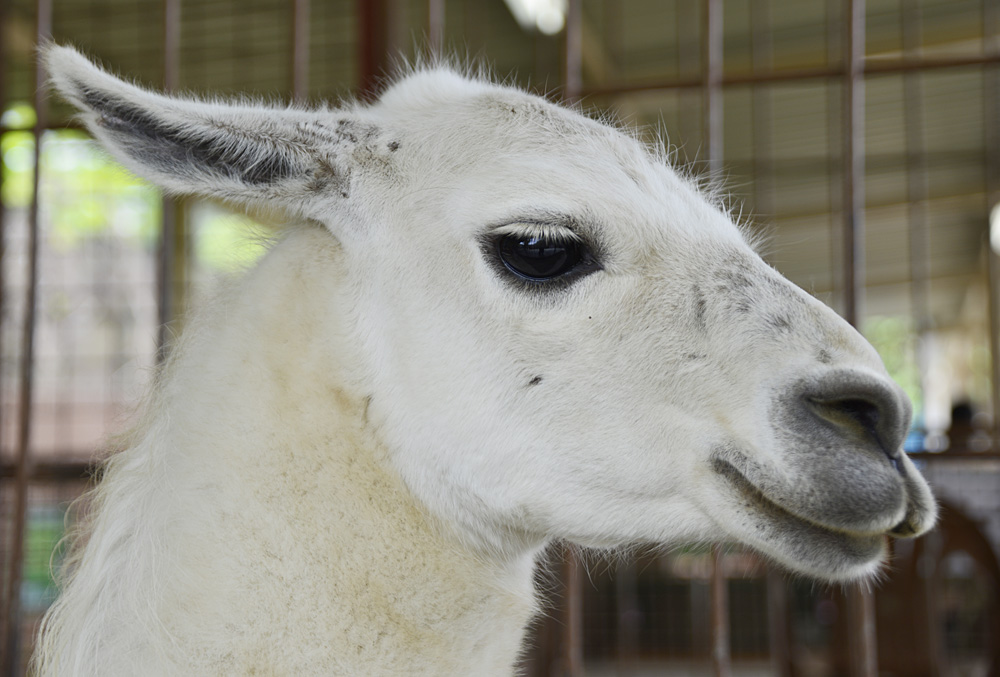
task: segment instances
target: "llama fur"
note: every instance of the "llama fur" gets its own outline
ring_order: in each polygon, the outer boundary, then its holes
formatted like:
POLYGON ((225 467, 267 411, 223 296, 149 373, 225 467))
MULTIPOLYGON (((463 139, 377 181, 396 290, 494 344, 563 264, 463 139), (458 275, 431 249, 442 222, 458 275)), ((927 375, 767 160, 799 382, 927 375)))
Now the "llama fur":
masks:
POLYGON ((104 73, 70 48, 50 46, 44 55, 56 89, 81 109, 83 123, 124 166, 174 193, 197 194, 254 209, 278 209, 297 219, 256 268, 192 323, 154 388, 139 425, 109 459, 57 600, 46 616, 34 664, 42 675, 361 674, 510 675, 537 602, 532 579, 536 558, 554 538, 597 547, 704 540, 737 540, 802 573, 839 581, 871 576, 885 557, 885 534, 916 535, 933 525, 936 510, 925 483, 897 446, 909 423, 909 405, 871 347, 849 325, 763 263, 725 212, 633 136, 543 99, 439 66, 416 69, 388 88, 375 104, 311 110, 157 95, 104 73), (519 279, 498 262, 495 242, 508 234, 584 242, 596 263, 587 273, 543 284, 519 279), (837 403, 850 398, 877 408, 880 420, 870 431, 837 403))

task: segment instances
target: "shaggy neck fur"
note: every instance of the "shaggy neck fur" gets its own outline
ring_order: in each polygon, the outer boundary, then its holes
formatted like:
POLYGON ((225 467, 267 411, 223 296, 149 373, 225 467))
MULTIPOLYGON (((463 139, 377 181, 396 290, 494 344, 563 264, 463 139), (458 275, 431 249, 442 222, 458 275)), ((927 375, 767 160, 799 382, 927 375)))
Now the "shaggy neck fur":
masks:
POLYGON ((421 509, 390 465, 377 433, 366 421, 366 394, 347 386, 350 355, 338 291, 344 288, 335 240, 317 228, 294 231, 188 339, 164 379, 161 394, 128 449, 110 459, 104 481, 95 494, 96 519, 65 592, 47 619, 40 656, 42 674, 106 675, 213 674, 393 674, 404 664, 408 674, 510 674, 526 624, 533 612, 532 569, 535 549, 499 559, 466 549, 421 509))

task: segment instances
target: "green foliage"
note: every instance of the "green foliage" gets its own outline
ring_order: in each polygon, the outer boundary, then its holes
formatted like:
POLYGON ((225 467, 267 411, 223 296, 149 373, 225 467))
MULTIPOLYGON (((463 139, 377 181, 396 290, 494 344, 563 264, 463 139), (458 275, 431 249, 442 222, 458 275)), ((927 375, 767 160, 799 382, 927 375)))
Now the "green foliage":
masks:
POLYGON ((0 153, 2 157, 3 184, 0 196, 5 207, 26 208, 30 203, 31 197, 34 163, 34 138, 32 132, 20 131, 11 131, 3 134, 0 138, 0 153))
MULTIPOLYGON (((42 139, 40 199, 42 228, 47 245, 60 252, 71 253, 87 241, 99 238, 112 238, 150 252, 156 245, 161 225, 162 199, 158 190, 127 172, 83 132, 75 130, 51 130, 44 133, 42 139)), ((193 224, 196 235, 194 247, 197 263, 215 272, 228 273, 243 269, 260 257, 265 249, 251 233, 259 227, 248 219, 218 208, 199 210, 193 224)), ((27 209, 31 203, 34 177, 35 143, 33 132, 28 131, 35 123, 34 111, 27 104, 15 104, 2 114, 5 131, 0 138, 3 178, 1 199, 5 209, 27 209)))
POLYGON ((875 348, 882 359, 890 375, 903 389, 913 402, 914 412, 923 412, 923 395, 917 353, 918 338, 912 328, 910 318, 902 316, 877 316, 866 319, 861 332, 875 348))
MULTIPOLYGON (((60 251, 70 251, 78 247, 83 240, 99 236, 112 235, 131 240, 149 249, 155 243, 160 221, 160 197, 158 191, 131 175, 98 148, 85 133, 74 130, 52 130, 45 132, 42 138, 40 199, 43 227, 49 244, 60 251)), ((3 203, 6 208, 27 208, 31 201, 35 151, 33 134, 25 131, 11 131, 3 134, 0 144, 3 160, 3 203)))
POLYGON ((225 273, 234 273, 244 270, 262 256, 266 249, 263 244, 264 236, 262 227, 245 216, 232 213, 211 204, 205 204, 192 211, 192 221, 196 223, 195 252, 198 263, 211 271, 225 273))
POLYGON ((9 106, 9 108, 0 115, 0 127, 10 130, 30 130, 35 126, 37 119, 35 112, 31 105, 25 102, 15 102, 9 106))
POLYGON ((31 610, 44 609, 56 596, 56 586, 52 574, 51 558, 59 556, 58 546, 64 534, 64 524, 65 514, 62 506, 53 506, 49 505, 33 508, 28 516, 25 533, 22 587, 22 595, 27 608, 31 610))

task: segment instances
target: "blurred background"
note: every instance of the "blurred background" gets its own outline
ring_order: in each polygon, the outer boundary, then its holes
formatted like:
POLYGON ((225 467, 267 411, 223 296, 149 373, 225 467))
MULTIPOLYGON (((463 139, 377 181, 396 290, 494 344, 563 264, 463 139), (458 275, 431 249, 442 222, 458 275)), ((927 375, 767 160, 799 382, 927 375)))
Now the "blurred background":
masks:
POLYGON ((3 675, 23 675, 39 618, 56 593, 49 567, 60 560, 59 538, 87 504, 72 502, 98 477, 103 439, 121 429, 193 303, 255 260, 271 227, 207 202, 170 200, 118 167, 75 125, 64 103, 43 96, 33 50, 46 37, 74 44, 112 68, 150 86, 188 92, 249 93, 281 101, 335 100, 340 95, 373 96, 396 57, 439 49, 490 64, 497 75, 640 127, 651 144, 669 141, 679 160, 721 184, 745 219, 766 236, 765 259, 858 325, 916 405, 907 448, 932 484, 943 506, 941 525, 921 540, 896 542, 886 575, 872 593, 789 577, 739 547, 680 547, 615 560, 553 547, 538 579, 551 601, 531 630, 522 665, 525 675, 1000 675, 1000 474, 998 350, 1000 270, 1000 0, 67 0, 0 0, 0 199, 0 529, 3 675))

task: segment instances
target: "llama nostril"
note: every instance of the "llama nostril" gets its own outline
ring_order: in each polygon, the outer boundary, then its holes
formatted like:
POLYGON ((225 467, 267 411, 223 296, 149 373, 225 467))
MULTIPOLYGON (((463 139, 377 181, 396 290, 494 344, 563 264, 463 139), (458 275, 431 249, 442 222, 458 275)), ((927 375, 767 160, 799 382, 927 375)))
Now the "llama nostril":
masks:
POLYGON ((895 403, 891 401, 882 402, 877 398, 851 396, 837 397, 823 397, 809 396, 808 400, 812 410, 819 418, 831 424, 843 434, 852 435, 862 439, 869 443, 874 443, 883 450, 895 469, 899 472, 899 466, 897 462, 901 440, 896 440, 895 430, 898 426, 888 419, 893 419, 895 403))
POLYGON ((854 425, 874 439, 878 439, 877 425, 882 417, 878 406, 868 401, 857 398, 848 398, 824 403, 822 407, 826 412, 826 416, 834 418, 841 424, 854 425))

